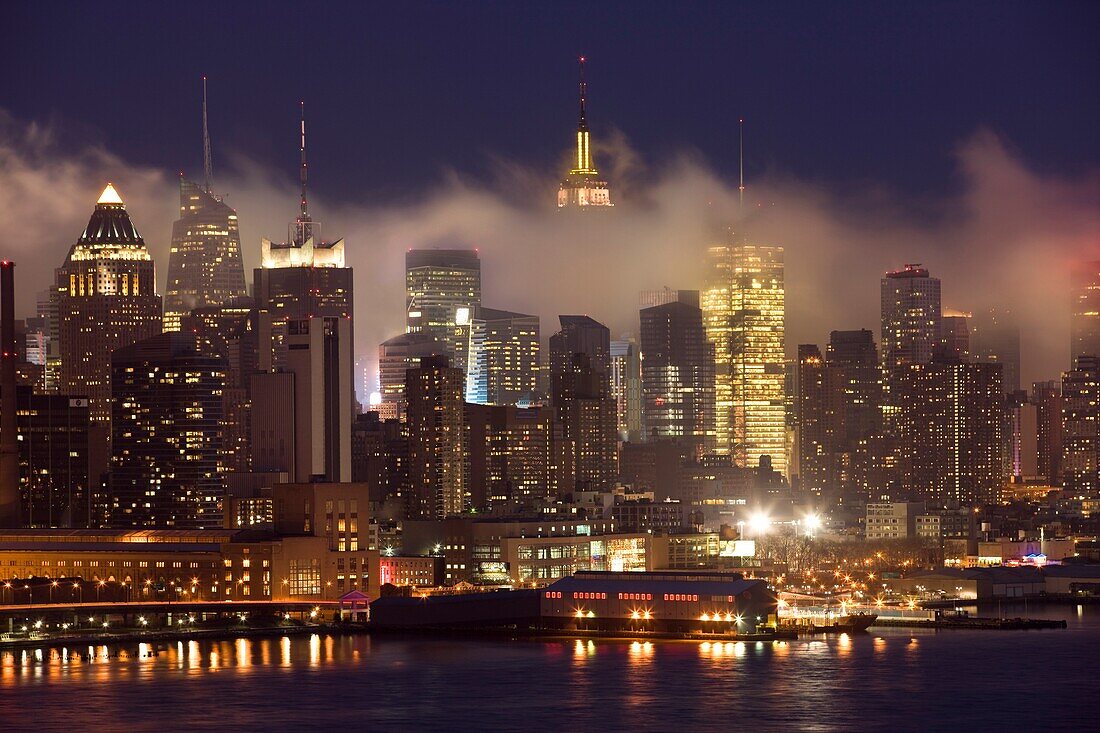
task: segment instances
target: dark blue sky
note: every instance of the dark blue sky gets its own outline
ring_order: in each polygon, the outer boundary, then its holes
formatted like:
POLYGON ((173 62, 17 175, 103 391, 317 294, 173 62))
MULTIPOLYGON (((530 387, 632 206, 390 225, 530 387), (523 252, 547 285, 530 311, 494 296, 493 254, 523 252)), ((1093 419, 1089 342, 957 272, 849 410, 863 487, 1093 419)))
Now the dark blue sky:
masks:
POLYGON ((682 3, 311 3, 292 3, 19 3, 6 6, 1 105, 22 121, 52 122, 68 147, 100 142, 132 162, 197 172, 202 160, 199 133, 199 76, 209 74, 216 167, 232 148, 294 175, 296 99, 305 98, 310 116, 312 184, 330 199, 411 198, 449 166, 469 176, 486 176, 493 153, 551 172, 568 146, 575 117, 575 56, 589 55, 590 117, 597 137, 616 126, 652 162, 685 148, 698 149, 727 175, 736 175, 736 118, 748 118, 749 174, 765 169, 838 186, 879 182, 922 196, 948 191, 955 180, 951 150, 982 125, 1000 132, 1039 170, 1073 174, 1100 165, 1100 2, 682 3))

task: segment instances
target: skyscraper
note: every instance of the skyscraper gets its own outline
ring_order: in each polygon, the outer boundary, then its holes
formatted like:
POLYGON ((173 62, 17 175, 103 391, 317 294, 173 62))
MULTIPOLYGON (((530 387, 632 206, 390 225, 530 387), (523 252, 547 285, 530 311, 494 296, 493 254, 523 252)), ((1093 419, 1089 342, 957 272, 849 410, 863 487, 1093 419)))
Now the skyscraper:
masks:
POLYGON ((405 421, 407 403, 405 395, 406 375, 407 371, 418 366, 423 357, 447 354, 447 349, 442 343, 427 333, 405 333, 387 340, 379 346, 379 376, 381 401, 378 407, 381 418, 405 421))
POLYGON ((481 306, 481 265, 477 250, 432 249, 428 250, 409 250, 406 254, 406 332, 411 333, 424 333, 444 344, 453 366, 465 372, 467 368, 471 321, 476 308, 481 306))
POLYGON ((561 183, 558 195, 558 207, 580 210, 587 210, 592 207, 600 208, 613 206, 607 182, 602 180, 594 165, 587 116, 587 88, 585 78, 585 57, 580 57, 579 62, 580 75, 579 86, 579 119, 576 134, 576 147, 573 159, 573 167, 561 183))
POLYGON ((1100 494, 1100 358, 1090 355, 1079 355, 1072 370, 1063 373, 1061 385, 1062 417, 1062 453, 1061 464, 1062 486, 1072 497, 1097 498, 1100 494))
POLYGON ((406 395, 408 403, 409 464, 410 494, 407 515, 414 518, 442 518, 460 514, 470 507, 470 494, 465 477, 464 394, 465 379, 462 370, 451 366, 446 356, 423 358, 419 366, 406 372, 406 395))
POLYGON ((887 374, 887 386, 896 368, 905 365, 930 363, 941 336, 941 311, 940 280, 929 275, 929 271, 919 264, 908 264, 901 270, 889 272, 881 280, 881 359, 887 374))
POLYGON ((194 529, 221 527, 221 503, 224 497, 222 469, 222 391, 224 387, 226 359, 214 354, 210 344, 193 333, 165 332, 117 350, 112 356, 113 417, 112 422, 111 525, 116 527, 194 529))
POLYGON ((992 308, 987 310, 977 312, 971 321, 970 354, 973 361, 996 363, 1002 364, 1004 376, 1004 388, 1007 394, 1021 389, 1021 363, 1020 330, 1013 313, 1005 309, 992 308))
POLYGON ((837 373, 837 382, 842 393, 840 398, 843 414, 843 430, 841 438, 846 450, 850 450, 856 442, 878 432, 881 426, 882 381, 877 350, 871 330, 862 329, 851 331, 832 331, 827 349, 826 360, 830 369, 837 373))
POLYGON ((87 226, 57 272, 59 354, 61 359, 59 392, 73 396, 85 396, 89 399, 90 417, 93 422, 108 423, 111 416, 111 355, 115 350, 159 333, 162 327, 161 297, 156 294, 154 264, 143 240, 132 223, 122 200, 112 185, 108 184, 100 196, 87 226))
POLYGON ((237 213, 207 189, 180 177, 180 219, 174 222, 164 303, 164 330, 179 331, 181 319, 195 308, 219 305, 232 298, 246 295, 237 213))
POLYGON ((963 503, 998 503, 1010 472, 1004 455, 1005 403, 1002 382, 1002 366, 997 364, 934 361, 927 364, 907 364, 898 367, 895 373, 894 403, 900 407, 896 425, 901 488, 910 498, 963 503))
POLYGON ((573 368, 573 355, 580 353, 587 355, 590 368, 599 375, 604 390, 609 391, 611 369, 610 332, 606 326, 586 315, 560 315, 559 319, 561 330, 549 338, 549 358, 551 382, 559 376, 570 372, 573 368))
POLYGON ((695 458, 713 452, 715 443, 714 414, 714 345, 707 340, 700 308, 696 305, 698 298, 697 294, 687 302, 672 302, 640 310, 640 339, 641 343, 644 422, 647 437, 679 439, 695 444, 695 458))
POLYGON ((1033 383, 1031 401, 1036 408, 1037 448, 1038 474, 1046 479, 1051 486, 1061 485, 1062 433, 1062 405, 1061 382, 1056 380, 1033 383))
POLYGON ((1073 270, 1071 284, 1071 359, 1084 355, 1100 355, 1100 260, 1078 263, 1073 270))
POLYGON ((715 411, 716 453, 732 456, 736 466, 756 467, 762 456, 770 456, 774 471, 786 474, 785 322, 784 251, 782 247, 739 243, 712 246, 708 253, 709 278, 701 299, 707 337, 715 345, 715 371, 716 407, 715 411))
POLYGON ((949 310, 943 310, 941 316, 941 341, 938 348, 945 354, 952 358, 964 361, 970 361, 972 349, 972 314, 968 312, 949 310))
MULTIPOLYGON (((553 375, 552 400, 555 417, 560 426, 562 439, 566 445, 558 452, 573 468, 564 472, 573 477, 575 488, 581 490, 603 490, 610 487, 618 473, 617 426, 615 401, 610 397, 607 380, 604 374, 594 369, 589 354, 583 351, 573 352, 568 368, 553 375)), ((572 489, 566 486, 559 486, 559 490, 572 489)))
POLYGON ((796 413, 798 421, 797 440, 799 478, 802 489, 820 494, 834 487, 839 438, 838 431, 840 416, 839 391, 835 374, 828 367, 818 346, 811 344, 799 344, 798 349, 798 364, 796 413))
POLYGON ((533 512, 555 494, 554 427, 553 412, 549 407, 522 408, 511 405, 466 404, 466 421, 467 453, 469 464, 469 483, 473 507, 505 507, 514 512, 533 512))
POLYGON ((612 398, 616 401, 617 427, 620 441, 639 441, 644 439, 642 396, 641 362, 639 346, 631 339, 610 341, 611 357, 611 370, 610 389, 612 398))
POLYGON ((538 316, 479 307, 474 309, 470 327, 470 341, 466 380, 466 400, 470 403, 500 405, 514 405, 522 402, 529 403, 538 399, 540 380, 540 332, 538 316))

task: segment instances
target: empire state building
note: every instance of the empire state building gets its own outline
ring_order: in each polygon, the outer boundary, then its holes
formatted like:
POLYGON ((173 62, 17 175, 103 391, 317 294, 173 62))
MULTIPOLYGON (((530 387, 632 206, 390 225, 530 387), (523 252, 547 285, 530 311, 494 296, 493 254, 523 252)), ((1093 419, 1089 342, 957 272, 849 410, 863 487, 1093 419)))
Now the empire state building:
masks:
POLYGON ((581 56, 580 63, 579 99, 580 103, 578 127, 576 133, 576 149, 573 161, 574 166, 562 182, 558 194, 558 207, 585 210, 590 207, 610 207, 614 206, 610 198, 610 193, 607 182, 601 178, 593 163, 590 134, 587 121, 586 108, 586 83, 584 74, 585 58, 581 56))

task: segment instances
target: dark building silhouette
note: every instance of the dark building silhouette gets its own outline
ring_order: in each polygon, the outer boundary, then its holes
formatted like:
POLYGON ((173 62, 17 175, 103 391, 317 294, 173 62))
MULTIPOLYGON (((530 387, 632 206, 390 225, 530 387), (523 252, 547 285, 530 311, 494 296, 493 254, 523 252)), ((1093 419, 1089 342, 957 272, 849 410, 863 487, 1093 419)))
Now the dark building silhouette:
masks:
POLYGON ((356 416, 352 429, 352 482, 368 484, 370 501, 379 505, 389 502, 403 503, 408 496, 409 478, 408 468, 409 454, 409 442, 401 422, 395 419, 381 419, 378 412, 371 411, 356 416))
POLYGON ((696 443, 695 456, 699 457, 715 449, 715 392, 714 345, 707 340, 701 309, 697 305, 677 301, 640 310, 640 340, 642 363, 643 417, 647 438, 673 438, 696 443))
POLYGON ((1100 356, 1100 261, 1080 262, 1073 270, 1071 277, 1071 360, 1083 355, 1100 356))
POLYGON ((559 319, 561 330, 550 337, 549 344, 550 384, 560 375, 566 374, 572 369, 573 355, 579 353, 586 355, 592 371, 598 375, 606 390, 610 390, 611 360, 610 331, 606 326, 585 315, 560 315, 559 319))
POLYGON ((572 470, 565 473, 573 477, 574 487, 562 486, 560 491, 583 490, 601 490, 612 486, 618 472, 616 403, 610 396, 605 375, 593 369, 588 353, 575 352, 566 371, 554 375, 552 391, 552 403, 564 445, 559 455, 572 457, 572 470))
POLYGON ((1004 376, 1004 390, 1008 393, 1019 391, 1021 386, 1021 363, 1020 330, 1013 313, 1004 309, 990 309, 975 314, 971 321, 971 361, 1002 364, 1004 376))
POLYGON ((190 529, 219 528, 222 522, 221 503, 225 497, 222 470, 222 392, 225 382, 226 362, 205 339, 189 333, 168 331, 115 351, 112 358, 113 416, 112 420, 111 525, 117 527, 190 529))
POLYGON ((1062 448, 1062 403, 1061 382, 1056 380, 1033 383, 1031 401, 1036 410, 1037 450, 1037 471, 1051 486, 1060 486, 1062 479, 1061 470, 1062 448))

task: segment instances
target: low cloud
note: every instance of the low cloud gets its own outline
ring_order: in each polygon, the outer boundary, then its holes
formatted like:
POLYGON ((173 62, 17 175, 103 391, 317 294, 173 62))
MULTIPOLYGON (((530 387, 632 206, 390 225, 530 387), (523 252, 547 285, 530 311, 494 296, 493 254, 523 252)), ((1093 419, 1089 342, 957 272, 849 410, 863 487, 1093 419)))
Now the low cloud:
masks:
MULTIPOLYGON (((350 263, 355 269, 357 351, 363 365, 373 364, 377 343, 403 330, 403 262, 406 249, 424 247, 474 247, 481 251, 485 305, 540 314, 545 336, 556 330, 558 313, 586 313, 608 324, 615 335, 637 332, 638 290, 662 287, 701 288, 705 279, 705 247, 721 239, 738 216, 737 183, 721 179, 704 159, 690 150, 657 164, 643 159, 620 132, 609 136, 599 155, 611 181, 615 209, 572 216, 555 210, 556 174, 498 158, 490 182, 475 182, 449 170, 422 199, 387 205, 332 203, 313 196, 312 206, 327 238, 346 237, 350 263)), ((1100 259, 1100 172, 1069 180, 1031 171, 1007 142, 985 130, 959 143, 953 193, 937 200, 914 201, 882 185, 839 191, 774 173, 752 183, 745 196, 746 226, 750 240, 786 247, 789 353, 801 342, 825 342, 831 329, 879 328, 878 289, 882 272, 919 261, 943 280, 944 306, 967 310, 996 306, 1015 310, 1022 329, 1024 381, 1053 378, 1068 365, 1069 264, 1077 259, 1100 259)), ((166 274, 171 223, 177 217, 176 173, 132 164, 100 146, 64 151, 46 126, 18 122, 0 111, 0 221, 10 249, 2 254, 18 261, 19 311, 31 315, 37 292, 45 289, 83 228, 104 182, 113 180, 155 258, 162 285, 166 274)), ((216 175, 216 187, 239 212, 246 269, 257 266, 260 237, 282 239, 297 204, 292 175, 232 154, 216 175)))

